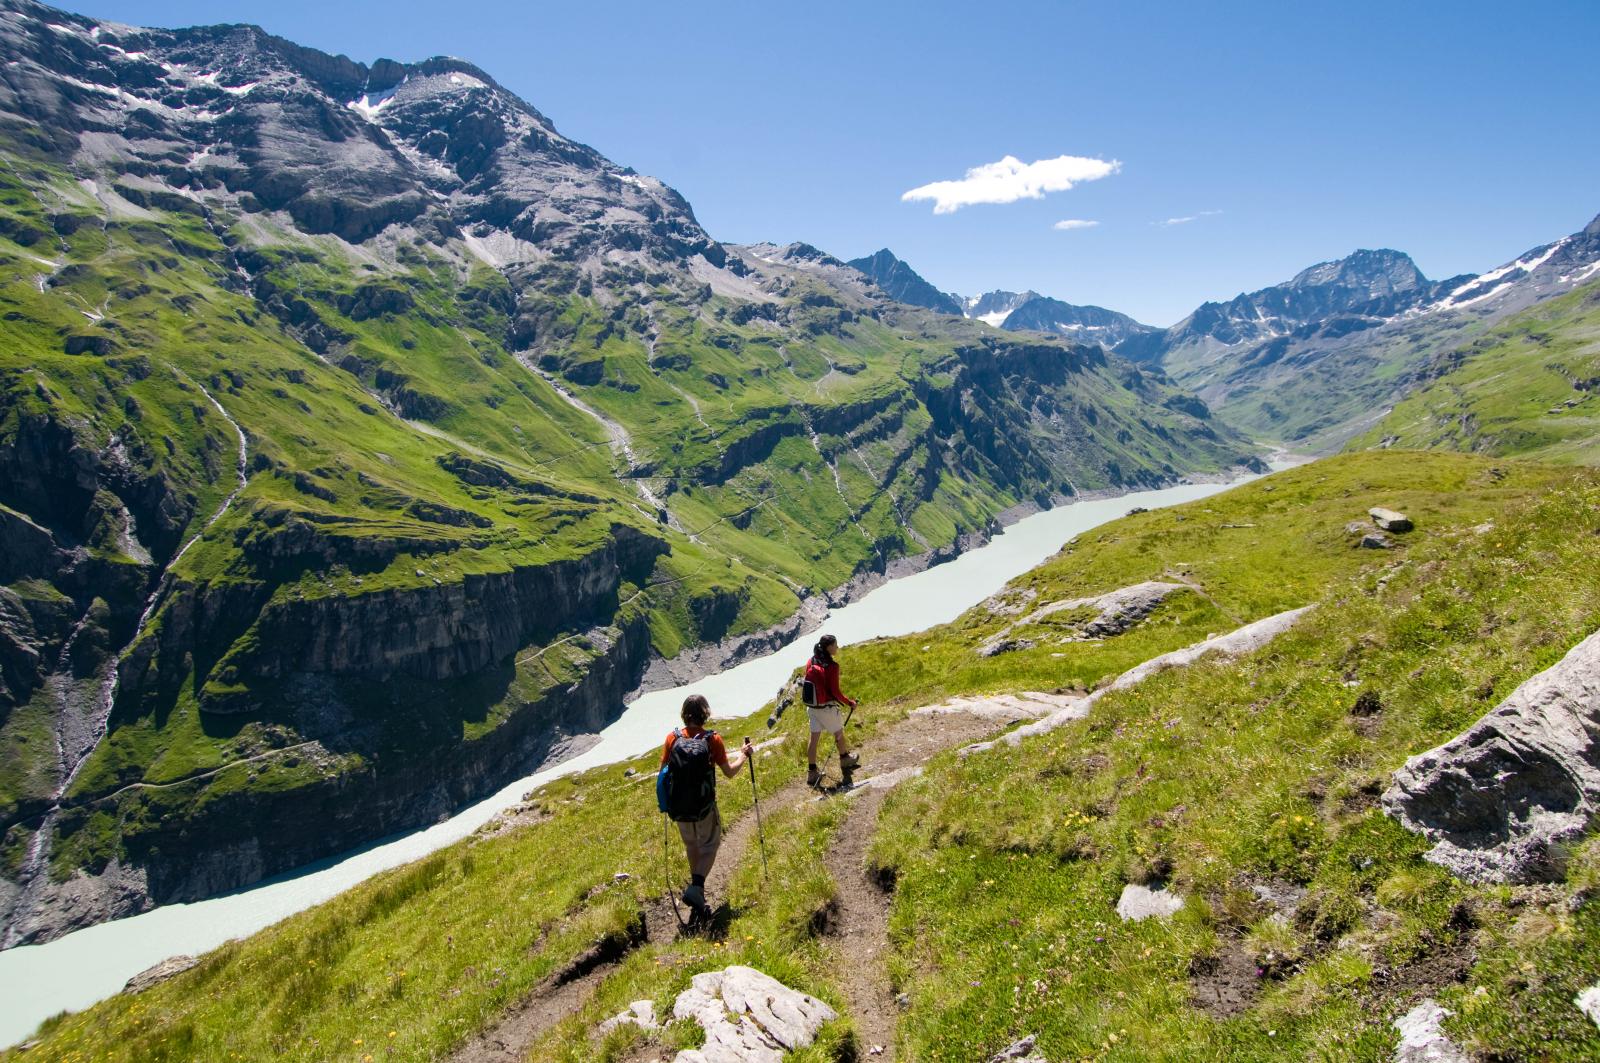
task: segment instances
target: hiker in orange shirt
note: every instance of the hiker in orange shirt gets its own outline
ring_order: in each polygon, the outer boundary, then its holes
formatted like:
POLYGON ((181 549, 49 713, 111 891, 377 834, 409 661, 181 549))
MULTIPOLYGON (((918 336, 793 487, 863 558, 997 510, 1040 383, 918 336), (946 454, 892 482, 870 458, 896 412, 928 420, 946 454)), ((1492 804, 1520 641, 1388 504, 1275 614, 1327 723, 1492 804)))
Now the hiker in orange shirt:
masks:
POLYGON ((682 891, 682 898, 691 910, 693 920, 706 920, 711 914, 704 892, 705 880, 713 865, 723 836, 717 801, 713 765, 729 778, 735 777, 752 753, 748 737, 740 752, 728 753, 720 735, 704 727, 711 713, 706 697, 696 694, 685 699, 681 710, 682 728, 671 731, 664 742, 658 779, 658 805, 677 824, 691 872, 691 883, 682 891))

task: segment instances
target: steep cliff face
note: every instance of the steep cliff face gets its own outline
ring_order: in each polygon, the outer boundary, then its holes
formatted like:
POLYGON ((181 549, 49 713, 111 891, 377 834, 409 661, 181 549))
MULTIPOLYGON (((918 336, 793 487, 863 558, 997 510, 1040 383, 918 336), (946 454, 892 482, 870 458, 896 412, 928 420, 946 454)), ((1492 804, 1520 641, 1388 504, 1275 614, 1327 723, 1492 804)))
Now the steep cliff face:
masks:
POLYGON ((360 64, 237 26, 170 31, 117 26, 14 0, 0 7, 0 306, 9 339, 0 362, 0 772, 0 868, 11 943, 167 897, 191 897, 400 828, 503 783, 559 736, 603 724, 654 658, 770 630, 815 596, 908 555, 949 551, 1010 506, 1248 462, 1251 450, 1160 380, 1097 352, 996 334, 986 326, 897 304, 840 261, 805 245, 728 248, 706 235, 679 194, 562 135, 546 117, 463 60, 360 64), (331 830, 295 834, 308 817, 329 818, 331 830))

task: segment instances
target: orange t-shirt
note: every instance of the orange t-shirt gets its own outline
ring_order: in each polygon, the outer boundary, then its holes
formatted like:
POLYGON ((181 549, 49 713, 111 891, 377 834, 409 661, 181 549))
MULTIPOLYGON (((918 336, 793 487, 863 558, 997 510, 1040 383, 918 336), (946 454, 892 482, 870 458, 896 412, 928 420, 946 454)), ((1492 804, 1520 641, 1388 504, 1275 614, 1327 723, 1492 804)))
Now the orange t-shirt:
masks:
MULTIPOLYGON (((713 763, 724 768, 728 767, 728 758, 724 743, 719 733, 711 732, 708 743, 710 750, 710 756, 713 763)), ((664 744, 661 760, 663 766, 667 763, 671 748, 679 736, 679 730, 675 729, 667 736, 664 744)), ((684 730, 690 735, 697 735, 703 732, 703 728, 685 726, 684 730)))

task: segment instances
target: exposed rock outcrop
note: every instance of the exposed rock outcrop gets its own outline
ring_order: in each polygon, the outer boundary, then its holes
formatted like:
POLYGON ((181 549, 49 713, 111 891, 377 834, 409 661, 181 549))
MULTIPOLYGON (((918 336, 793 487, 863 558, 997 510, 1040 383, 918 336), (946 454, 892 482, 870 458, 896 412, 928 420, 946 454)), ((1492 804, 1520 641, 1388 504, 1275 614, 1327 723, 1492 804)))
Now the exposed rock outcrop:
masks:
POLYGON ((1574 1001, 1575 1006, 1598 1026, 1600 1026, 1600 983, 1586 989, 1579 994, 1574 1001))
POLYGON ((1468 1057, 1442 1031, 1441 1024, 1451 1013, 1430 999, 1423 1001, 1393 1023, 1400 1036, 1394 1055, 1394 1063, 1468 1063, 1468 1057))
POLYGON ((1146 885, 1129 884, 1124 887, 1116 906, 1117 915, 1125 921, 1139 921, 1149 918, 1165 919, 1183 909, 1184 901, 1182 897, 1170 892, 1163 887, 1155 888, 1146 885))
POLYGON ((979 742, 965 747, 959 752, 963 756, 989 749, 1000 743, 1015 746, 1028 737, 1053 731, 1068 722, 1085 717, 1093 704, 1109 693, 1136 685, 1158 672, 1191 664, 1208 654, 1231 658, 1254 652, 1291 627, 1313 607, 1304 606, 1267 617, 1230 632, 1148 660, 1121 674, 1110 683, 1081 698, 1071 700, 1047 716, 1018 728, 992 741, 979 742))
POLYGON ((652 1000, 645 999, 632 1002, 628 1009, 600 1023, 598 1028, 601 1033, 605 1033, 624 1025, 634 1025, 646 1030, 653 1030, 659 1028, 652 1000))
POLYGON ((1035 1047, 1037 1039, 1035 1035, 1030 1035, 1013 1043, 990 1058, 988 1063, 1047 1063, 1046 1057, 1036 1052, 1035 1047))
POLYGON ((1454 740, 1407 760, 1382 798, 1385 810, 1407 828, 1435 843, 1426 858, 1475 883, 1548 881, 1561 874, 1561 847, 1583 834, 1600 801, 1600 631, 1574 646, 1560 662, 1524 682, 1496 707, 1454 740))
POLYGON ((123 988, 126 993, 138 993, 183 972, 191 969, 199 963, 198 958, 188 955, 179 955, 160 962, 129 979, 123 988))
POLYGON ((1054 602, 1038 608, 1011 624, 984 643, 978 650, 979 655, 987 657, 1025 647, 1021 643, 1034 644, 1032 640, 1021 640, 1011 637, 1018 629, 1037 624, 1054 615, 1073 610, 1095 610, 1095 615, 1074 626, 1072 634, 1060 641, 1109 638, 1124 633, 1143 620, 1170 595, 1187 588, 1180 584, 1148 581, 1114 590, 1101 595, 1054 602))
POLYGON ((681 1051, 675 1063, 781 1063, 785 1053, 811 1044, 824 1024, 838 1017, 832 1008, 813 997, 790 988, 758 970, 738 965, 697 975, 675 1001, 673 1013, 677 1019, 692 1019, 706 1031, 703 1047, 681 1051))

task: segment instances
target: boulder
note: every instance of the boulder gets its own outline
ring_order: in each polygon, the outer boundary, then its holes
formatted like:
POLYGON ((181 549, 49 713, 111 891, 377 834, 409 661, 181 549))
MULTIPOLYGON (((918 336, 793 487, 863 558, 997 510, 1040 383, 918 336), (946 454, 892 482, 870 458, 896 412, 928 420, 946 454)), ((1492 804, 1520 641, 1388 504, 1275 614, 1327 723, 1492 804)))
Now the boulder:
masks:
POLYGON ((1411 531, 1414 526, 1412 521, 1405 515, 1396 511, 1381 507, 1374 507, 1369 510, 1369 515, 1376 526, 1385 531, 1395 533, 1403 533, 1411 531))
POLYGON ((1393 1059, 1397 1063, 1468 1063, 1468 1058, 1441 1030, 1440 1025, 1451 1013, 1430 999, 1422 1002, 1393 1023, 1400 1036, 1393 1059))
POLYGON ((986 657, 991 657, 1006 653, 1034 649, 1037 645, 1037 641, 1030 639, 1013 639, 1006 638, 991 640, 983 644, 979 649, 979 656, 986 657))
POLYGON ((1163 886, 1152 887, 1128 883, 1124 888, 1116 906, 1117 913, 1125 921, 1140 921, 1153 917, 1161 919, 1168 918, 1183 908, 1184 902, 1182 897, 1170 892, 1163 886))
POLYGON ((1583 834, 1600 801, 1600 634, 1599 630, 1575 646, 1561 661, 1521 684, 1504 701, 1451 741, 1407 760, 1382 798, 1385 810, 1403 825, 1435 843, 1426 857, 1468 881, 1521 883, 1552 880, 1561 874, 1561 847, 1583 834))
POLYGON ((1386 536, 1379 533, 1368 533, 1363 535, 1358 544, 1358 548, 1365 549, 1393 549, 1394 543, 1386 536))
POLYGON ((754 968, 736 965, 694 976, 690 988, 680 993, 674 1004, 674 1018, 697 1021, 705 1031, 705 1042, 700 1048, 684 1050, 677 1055, 675 1063, 780 1063, 787 1052, 811 1045, 823 1025, 839 1016, 832 1008, 813 997, 790 988, 754 968))

